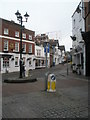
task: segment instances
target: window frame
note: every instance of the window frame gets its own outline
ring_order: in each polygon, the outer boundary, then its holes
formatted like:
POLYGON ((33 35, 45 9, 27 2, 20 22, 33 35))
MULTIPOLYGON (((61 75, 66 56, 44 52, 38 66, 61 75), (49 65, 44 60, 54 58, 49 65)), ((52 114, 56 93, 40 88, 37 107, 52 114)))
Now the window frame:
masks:
POLYGON ((32 35, 29 35, 29 40, 32 40, 32 35))
POLYGON ((10 64, 9 59, 9 57, 4 57, 3 60, 3 68, 8 68, 10 64))
POLYGON ((15 31, 15 37, 19 37, 19 31, 15 31))
POLYGON ((4 28, 4 35, 9 35, 9 31, 8 28, 4 28))
POLYGON ((25 53, 26 51, 26 43, 23 43, 22 45, 23 51, 21 52, 25 53), (24 45, 24 46, 23 47, 23 45, 24 45))
POLYGON ((32 53, 32 44, 29 44, 28 52, 31 53, 32 53))
POLYGON ((26 39, 26 33, 22 33, 22 38, 25 39, 26 39))
POLYGON ((19 43, 17 42, 15 42, 15 52, 19 52, 19 43), (17 43, 17 47, 16 45, 17 43), (17 48, 17 49, 16 50, 16 48, 17 48))
POLYGON ((8 40, 4 40, 3 49, 4 51, 8 51, 8 40), (6 42, 6 48, 5 48, 5 42, 6 42), (6 48, 7 48, 7 49, 6 48))
POLYGON ((15 57, 15 67, 19 66, 19 58, 17 57, 15 57), (17 65, 16 63, 17 61, 17 65), (17 58, 17 59, 16 60, 16 58, 17 58))

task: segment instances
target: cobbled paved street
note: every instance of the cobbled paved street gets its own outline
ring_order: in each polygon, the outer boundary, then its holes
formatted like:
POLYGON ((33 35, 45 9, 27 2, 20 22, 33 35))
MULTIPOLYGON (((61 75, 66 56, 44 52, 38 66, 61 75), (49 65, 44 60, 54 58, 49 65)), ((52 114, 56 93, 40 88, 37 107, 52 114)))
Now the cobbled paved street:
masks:
POLYGON ((44 76, 45 70, 43 69, 31 71, 31 74, 37 76, 38 80, 36 82, 30 83, 21 83, 17 84, 9 83, 3 83, 2 91, 3 96, 2 101, 2 117, 5 118, 88 118, 88 80, 85 78, 81 76, 76 75, 71 73, 70 69, 68 77, 66 74, 66 66, 59 65, 59 66, 54 67, 49 69, 49 71, 54 73, 56 76, 56 92, 53 93, 44 91, 45 87, 45 80, 44 76))

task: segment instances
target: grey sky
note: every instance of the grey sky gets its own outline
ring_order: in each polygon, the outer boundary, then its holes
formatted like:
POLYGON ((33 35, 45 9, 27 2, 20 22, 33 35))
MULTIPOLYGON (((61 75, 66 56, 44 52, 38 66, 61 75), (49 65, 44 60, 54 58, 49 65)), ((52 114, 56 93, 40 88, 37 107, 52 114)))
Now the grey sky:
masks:
POLYGON ((33 30, 37 33, 35 34, 44 33, 49 34, 50 38, 54 38, 59 39, 60 45, 64 44, 67 50, 69 50, 72 46, 72 42, 70 38, 70 37, 72 30, 72 21, 71 17, 76 8, 80 1, 80 0, 46 0, 14 0, 16 1, 10 0, 1 0, 0 9, 0 17, 9 20, 13 20, 18 23, 17 19, 16 18, 15 13, 18 9, 22 15, 24 15, 26 11, 27 11, 30 16, 27 23, 22 23, 24 24, 26 28, 33 30))

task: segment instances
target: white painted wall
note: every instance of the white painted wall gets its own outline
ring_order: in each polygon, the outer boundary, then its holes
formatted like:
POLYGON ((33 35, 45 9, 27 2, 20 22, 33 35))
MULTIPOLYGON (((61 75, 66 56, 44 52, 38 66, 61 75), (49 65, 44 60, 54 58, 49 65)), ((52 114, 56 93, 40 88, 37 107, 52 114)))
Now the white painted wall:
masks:
MULTIPOLYGON (((84 11, 85 10, 81 9, 81 13, 77 13, 76 10, 72 17, 72 36, 75 36, 76 37, 76 41, 73 41, 72 39, 72 48, 74 49, 79 47, 83 48, 82 49, 78 55, 74 55, 77 54, 77 52, 76 54, 74 50, 74 54, 73 52, 74 56, 72 56, 73 61, 72 62, 77 64, 80 63, 81 65, 80 61, 81 57, 80 59, 80 54, 81 53, 83 53, 84 61, 83 66, 84 64, 84 70, 83 68, 82 74, 86 75, 85 74, 85 45, 83 44, 78 43, 81 41, 85 42, 82 40, 81 30, 82 31, 84 32, 85 30, 85 22, 83 18, 84 16, 84 11)), ((82 0, 80 5, 81 7, 82 5, 82 0)))
MULTIPOLYGON (((15 53, 8 53, 10 54, 14 57, 14 61, 13 59, 12 61, 10 57, 9 63, 9 67, 7 67, 8 72, 16 72, 20 70, 19 61, 20 57, 20 55, 15 53), (18 57, 19 58, 18 61, 18 66, 15 66, 15 57, 18 57)), ((25 57, 25 66, 26 70, 33 69, 35 69, 35 61, 32 60, 36 57, 34 55, 24 54, 22 54, 22 58, 25 57), (31 66, 29 66, 29 61, 26 59, 31 58, 32 59, 31 62, 31 66)), ((3 58, 1 58, 1 73, 5 73, 6 72, 6 68, 3 68, 3 58)))

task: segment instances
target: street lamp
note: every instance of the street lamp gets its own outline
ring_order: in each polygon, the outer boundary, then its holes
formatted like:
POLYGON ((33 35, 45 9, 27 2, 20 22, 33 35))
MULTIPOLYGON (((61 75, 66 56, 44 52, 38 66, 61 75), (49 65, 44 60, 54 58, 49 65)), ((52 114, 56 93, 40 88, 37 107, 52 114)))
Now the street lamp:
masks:
POLYGON ((24 16, 26 20, 26 21, 21 20, 24 18, 21 16, 21 12, 20 14, 18 10, 17 11, 15 14, 17 17, 17 19, 20 23, 20 78, 22 78, 22 49, 23 51, 22 46, 22 31, 23 27, 22 24, 23 22, 27 22, 27 20, 29 16, 26 11, 26 14, 24 16))

